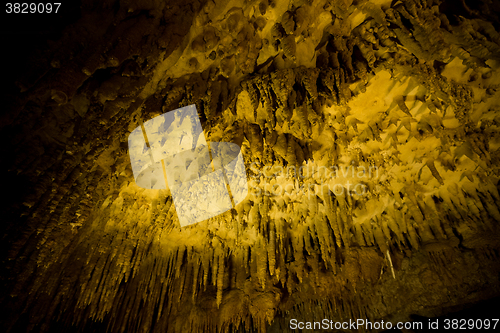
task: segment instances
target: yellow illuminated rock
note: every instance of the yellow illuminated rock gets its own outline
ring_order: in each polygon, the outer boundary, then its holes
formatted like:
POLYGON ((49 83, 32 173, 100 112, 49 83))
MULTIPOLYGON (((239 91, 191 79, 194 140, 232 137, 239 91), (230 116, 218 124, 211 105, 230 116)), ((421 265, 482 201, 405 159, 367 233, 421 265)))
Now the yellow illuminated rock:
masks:
MULTIPOLYGON (((291 323, 342 322, 359 319, 394 323, 444 315, 500 295, 500 210, 500 60, 499 7, 492 1, 413 0, 397 1, 260 0, 156 1, 83 1, 48 37, 27 34, 26 45, 12 51, 6 80, 9 84, 0 121, 1 156, 5 198, 0 206, 2 220, 1 327, 4 332, 294 332, 291 323), (230 211, 181 228, 171 189, 145 189, 135 183, 127 140, 130 132, 160 115, 195 103, 207 142, 230 142, 240 146, 250 193, 230 211)), ((185 210, 217 210, 203 201, 184 202, 185 210)), ((196 187, 186 183, 182 189, 194 199, 205 183, 197 182, 196 187)), ((178 126, 178 138, 190 129, 187 122, 178 126)), ((147 150, 142 141, 132 149, 138 155, 147 150)), ((18 34, 8 32, 8 41, 15 41, 18 34)), ((245 190, 231 194, 240 200, 245 190)), ((155 143, 163 138, 155 132, 155 143)))

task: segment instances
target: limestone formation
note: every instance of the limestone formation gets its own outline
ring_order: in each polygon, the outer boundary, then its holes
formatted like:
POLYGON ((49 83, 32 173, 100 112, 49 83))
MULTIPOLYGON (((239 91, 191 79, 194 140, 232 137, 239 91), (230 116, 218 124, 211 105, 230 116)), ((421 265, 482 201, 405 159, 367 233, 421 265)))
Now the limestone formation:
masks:
POLYGON ((362 0, 167 1, 82 1, 79 16, 67 21, 57 38, 32 47, 12 76, 0 121, 1 154, 6 196, 0 207, 2 219, 2 329, 7 332, 35 331, 158 332, 289 332, 292 317, 304 321, 364 319, 408 322, 413 314, 432 317, 499 295, 500 147, 500 62, 499 7, 492 1, 411 0, 405 1, 362 0), (208 142, 237 142, 244 156, 250 195, 233 209, 208 220, 181 228, 170 191, 142 189, 135 184, 126 142, 129 133, 157 115, 195 103, 208 142))

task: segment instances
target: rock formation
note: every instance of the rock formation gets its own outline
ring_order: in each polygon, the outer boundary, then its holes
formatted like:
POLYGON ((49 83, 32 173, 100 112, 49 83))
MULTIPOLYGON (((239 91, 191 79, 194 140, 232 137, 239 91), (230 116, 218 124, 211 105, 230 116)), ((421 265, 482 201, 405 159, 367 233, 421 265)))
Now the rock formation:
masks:
POLYGON ((461 306, 500 295, 499 181, 500 153, 500 7, 495 1, 397 0, 282 0, 124 1, 83 1, 76 16, 66 22, 57 38, 26 49, 18 68, 14 66, 0 122, 1 153, 6 197, 0 207, 2 219, 2 326, 5 331, 146 332, 286 332, 291 318, 302 320, 409 320, 410 315, 437 316, 461 306), (127 134, 158 114, 195 103, 201 118, 207 140, 234 142, 242 147, 251 194, 232 211, 181 229, 169 190, 144 190, 135 184, 128 153, 127 134))

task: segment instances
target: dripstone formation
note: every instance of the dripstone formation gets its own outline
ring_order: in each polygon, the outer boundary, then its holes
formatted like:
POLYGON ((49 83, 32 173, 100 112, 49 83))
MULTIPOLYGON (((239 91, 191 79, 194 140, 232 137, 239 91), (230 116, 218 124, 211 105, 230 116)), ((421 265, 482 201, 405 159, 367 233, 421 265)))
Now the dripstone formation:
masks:
POLYGON ((0 208, 2 224, 2 329, 9 332, 272 332, 288 331, 291 318, 303 321, 366 319, 373 321, 409 321, 412 315, 433 317, 500 295, 499 179, 500 155, 500 5, 494 1, 409 0, 401 1, 300 0, 110 1, 82 1, 78 16, 67 22, 58 37, 30 49, 22 66, 12 76, 0 122, 0 134, 5 197, 0 208), (128 153, 128 133, 159 114, 192 104, 197 106, 207 141, 235 142, 242 147, 250 191, 244 203, 212 219, 181 228, 169 190, 144 190, 135 184, 128 153))

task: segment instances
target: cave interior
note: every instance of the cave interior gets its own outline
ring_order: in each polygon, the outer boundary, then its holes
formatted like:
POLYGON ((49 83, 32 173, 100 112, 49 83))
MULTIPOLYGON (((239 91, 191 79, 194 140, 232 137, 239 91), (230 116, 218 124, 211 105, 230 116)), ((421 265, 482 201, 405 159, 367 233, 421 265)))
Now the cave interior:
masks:
MULTIPOLYGON (((491 320, 498 317, 500 290, 500 2, 492 0, 121 0, 84 0, 62 3, 59 12, 29 13, 2 13, 4 104, 0 113, 0 166, 4 195, 0 203, 1 228, 0 329, 6 332, 333 332, 353 329, 292 327, 292 319, 301 322, 365 320, 415 323, 446 318, 491 320), (229 142, 240 151, 248 194, 230 209, 202 221, 182 226, 181 205, 202 209, 203 200, 174 201, 173 186, 160 189, 141 187, 131 164, 130 134, 168 111, 195 105, 206 142, 229 142)), ((382 331, 362 326, 358 331, 382 331)))

